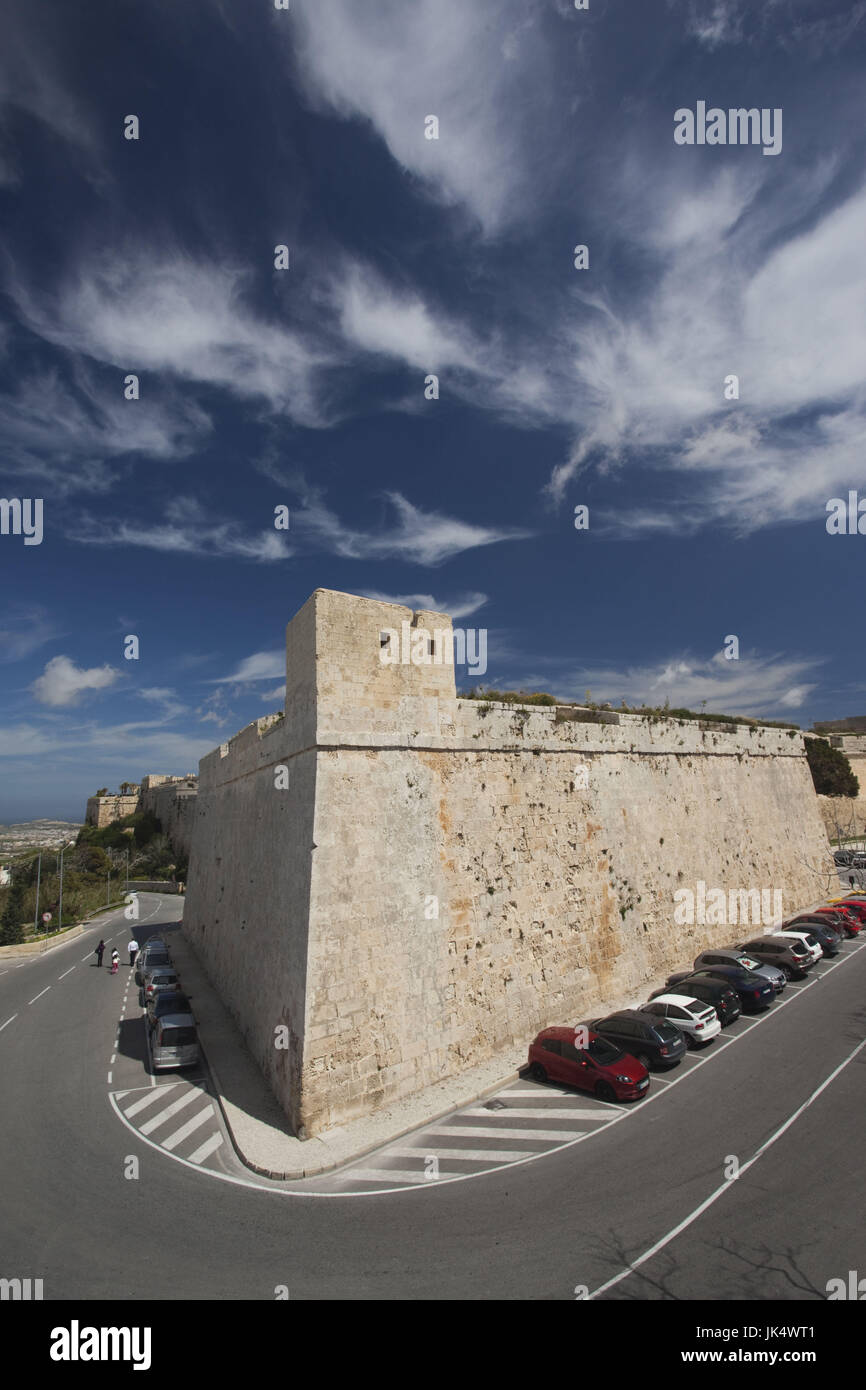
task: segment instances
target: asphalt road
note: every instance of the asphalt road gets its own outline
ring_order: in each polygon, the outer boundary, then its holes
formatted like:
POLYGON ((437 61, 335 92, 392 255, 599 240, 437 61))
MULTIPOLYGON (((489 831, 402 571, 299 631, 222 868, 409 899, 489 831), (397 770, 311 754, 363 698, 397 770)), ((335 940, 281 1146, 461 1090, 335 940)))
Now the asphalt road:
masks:
MULTIPOLYGON (((838 962, 823 962, 804 985, 790 986, 771 1012, 703 1065, 669 1075, 648 1100, 586 1141, 462 1181, 376 1194, 237 1186, 136 1141, 107 1098, 114 1087, 151 1083, 119 1023, 129 970, 125 948, 129 926, 119 911, 43 959, 0 968, 0 1221, 3 1277, 43 1278, 46 1300, 272 1300, 277 1286, 287 1286, 291 1299, 572 1300, 583 1294, 603 1299, 825 1300, 827 1280, 866 1270, 866 1191, 860 1177, 866 1073, 866 945, 848 941, 838 962), (122 948, 119 976, 89 964, 100 934, 122 948), (138 1178, 127 1178, 130 1154, 139 1158, 138 1178), (726 1183, 734 1157, 743 1172, 726 1183)), ((177 916, 178 900, 142 894, 138 939, 177 916)))

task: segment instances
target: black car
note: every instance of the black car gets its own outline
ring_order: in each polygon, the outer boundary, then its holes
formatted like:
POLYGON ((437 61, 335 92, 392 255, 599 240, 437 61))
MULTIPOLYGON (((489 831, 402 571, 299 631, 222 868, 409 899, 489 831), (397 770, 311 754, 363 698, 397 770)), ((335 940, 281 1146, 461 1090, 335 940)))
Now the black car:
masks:
POLYGON ((773 986, 762 976, 748 969, 734 965, 712 965, 695 972, 679 972, 670 976, 667 982, 668 987, 679 986, 687 979, 691 982, 692 975, 696 975, 700 978, 710 978, 722 981, 737 992, 743 1011, 751 1013, 762 1011, 769 1008, 775 997, 773 986))
POLYGON ((782 930, 800 931, 814 936, 821 947, 825 956, 832 958, 839 954, 842 938, 844 934, 841 925, 838 930, 827 923, 826 919, 806 917, 797 918, 783 924, 782 930))
MULTIPOLYGON (((742 1010, 736 991, 721 981, 695 973, 688 980, 688 994, 710 1005, 715 1009, 723 1028, 740 1017, 742 1010)), ((670 992, 669 986, 664 986, 649 996, 651 1000, 670 992)))
POLYGON ((682 1032, 666 1020, 653 1018, 637 1010, 626 1009, 589 1023, 588 1027, 618 1045, 627 1053, 643 1064, 648 1070, 653 1067, 668 1068, 678 1064, 687 1051, 687 1044, 682 1032))

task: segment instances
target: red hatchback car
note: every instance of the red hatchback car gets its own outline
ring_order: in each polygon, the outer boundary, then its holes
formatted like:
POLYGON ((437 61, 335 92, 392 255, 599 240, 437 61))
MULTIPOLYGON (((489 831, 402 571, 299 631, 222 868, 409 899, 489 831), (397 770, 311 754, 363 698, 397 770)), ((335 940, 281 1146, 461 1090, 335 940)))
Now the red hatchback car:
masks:
POLYGON ((580 1039, 584 1046, 576 1047, 576 1029, 565 1027, 550 1027, 541 1031, 530 1046, 528 1056, 530 1078, 540 1082, 549 1080, 571 1085, 591 1092, 600 1100, 609 1101, 642 1098, 649 1088, 649 1074, 643 1065, 612 1042, 590 1029, 583 1029, 580 1039))

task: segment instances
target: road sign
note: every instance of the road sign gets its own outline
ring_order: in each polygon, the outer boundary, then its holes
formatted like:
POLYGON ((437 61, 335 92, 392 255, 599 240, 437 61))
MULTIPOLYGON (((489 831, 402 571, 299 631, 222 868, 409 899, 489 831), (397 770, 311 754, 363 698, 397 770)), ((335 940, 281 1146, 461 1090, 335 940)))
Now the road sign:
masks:
POLYGON ((52 919, 52 915, 49 911, 42 914, 42 918, 43 922, 47 923, 52 919))

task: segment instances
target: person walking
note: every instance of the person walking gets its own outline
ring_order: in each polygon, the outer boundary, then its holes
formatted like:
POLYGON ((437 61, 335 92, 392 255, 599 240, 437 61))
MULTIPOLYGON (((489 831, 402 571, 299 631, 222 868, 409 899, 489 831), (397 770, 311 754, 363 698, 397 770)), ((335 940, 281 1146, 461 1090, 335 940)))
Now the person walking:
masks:
POLYGON ((113 948, 111 958, 111 973, 116 974, 119 967, 119 952, 117 948, 113 948))
POLYGON ((137 941, 133 939, 131 939, 128 944, 129 956, 129 964, 131 969, 134 966, 135 960, 139 949, 137 941))
POLYGON ((105 945, 104 940, 100 939, 99 945, 95 948, 95 953, 97 956, 97 963, 100 968, 103 962, 103 956, 105 949, 105 945))

